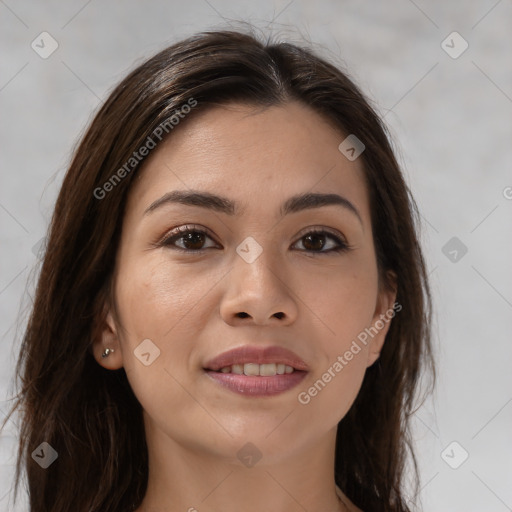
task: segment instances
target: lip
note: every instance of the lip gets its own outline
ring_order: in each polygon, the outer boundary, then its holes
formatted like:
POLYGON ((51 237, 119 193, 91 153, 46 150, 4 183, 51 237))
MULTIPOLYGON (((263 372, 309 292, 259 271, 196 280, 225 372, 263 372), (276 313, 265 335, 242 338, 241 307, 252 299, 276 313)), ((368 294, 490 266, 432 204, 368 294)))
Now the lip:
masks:
POLYGON ((304 371, 308 371, 308 366, 299 356, 290 350, 279 346, 265 346, 267 347, 246 345, 246 346, 236 348, 225 352, 208 361, 204 366, 204 370, 210 370, 217 371, 222 368, 236 364, 254 363, 259 364, 282 363, 292 367, 296 370, 304 371))
POLYGON ((248 376, 229 373, 221 373, 210 370, 205 370, 208 376, 221 385, 232 391, 242 395, 254 397, 273 396, 282 393, 291 389, 298 385, 306 376, 308 372, 302 371, 295 371, 291 374, 287 374, 271 376, 248 376))
POLYGON ((223 353, 207 362, 204 368, 207 375, 219 384, 236 393, 253 397, 274 396, 289 390, 298 385, 305 377, 308 371, 308 366, 297 354, 285 348, 277 346, 243 346, 223 353), (295 368, 292 373, 272 376, 249 376, 230 373, 222 373, 218 371, 222 368, 236 364, 244 364, 246 363, 266 364, 273 363, 281 363, 295 368))

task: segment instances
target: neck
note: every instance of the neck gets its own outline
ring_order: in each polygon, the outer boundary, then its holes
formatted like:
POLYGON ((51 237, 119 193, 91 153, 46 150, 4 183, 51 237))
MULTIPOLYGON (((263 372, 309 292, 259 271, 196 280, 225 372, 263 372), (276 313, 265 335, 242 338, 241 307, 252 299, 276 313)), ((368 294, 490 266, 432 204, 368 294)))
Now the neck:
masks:
MULTIPOLYGON (((330 432, 320 441, 283 458, 275 456, 271 459, 264 457, 253 465, 250 457, 245 459, 247 466, 235 457, 222 457, 217 453, 205 453, 204 449, 180 444, 153 425, 145 424, 149 459, 149 477, 146 495, 137 512, 150 512, 158 510, 169 512, 212 512, 221 510, 225 512, 259 512, 264 509, 276 512, 337 512, 346 510, 337 495, 334 477, 334 452, 336 431, 330 432)), ((246 451, 251 456, 251 448, 246 451)))

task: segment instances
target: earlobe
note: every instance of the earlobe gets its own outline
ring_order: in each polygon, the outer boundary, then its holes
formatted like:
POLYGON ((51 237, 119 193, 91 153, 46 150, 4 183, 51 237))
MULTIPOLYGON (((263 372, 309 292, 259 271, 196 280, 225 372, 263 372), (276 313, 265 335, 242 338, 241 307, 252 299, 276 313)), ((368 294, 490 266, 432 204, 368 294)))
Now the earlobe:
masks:
POLYGON ((372 336, 369 350, 368 352, 367 367, 373 365, 380 355, 392 320, 397 312, 402 308, 396 301, 397 290, 396 283, 396 274, 390 270, 388 273, 388 282, 383 285, 379 293, 371 327, 368 329, 372 336))
POLYGON ((92 350, 95 360, 103 367, 110 370, 117 370, 123 366, 122 357, 119 340, 117 332, 117 328, 112 314, 109 310, 104 317, 101 327, 92 344, 92 350))

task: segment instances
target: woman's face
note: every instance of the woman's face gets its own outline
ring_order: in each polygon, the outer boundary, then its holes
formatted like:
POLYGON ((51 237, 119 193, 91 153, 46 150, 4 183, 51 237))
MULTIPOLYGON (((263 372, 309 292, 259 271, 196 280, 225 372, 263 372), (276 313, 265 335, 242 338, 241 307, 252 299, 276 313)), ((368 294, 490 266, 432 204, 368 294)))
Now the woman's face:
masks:
POLYGON ((125 368, 131 387, 144 409, 147 435, 163 438, 195 451, 243 463, 239 450, 250 442, 268 463, 289 456, 330 436, 353 402, 359 390, 367 367, 376 361, 389 325, 389 313, 395 298, 391 291, 379 290, 368 195, 365 185, 361 159, 348 160, 337 147, 346 138, 307 106, 294 102, 261 110, 240 104, 206 110, 179 127, 154 150, 129 194, 115 271, 116 310, 110 309, 103 337, 95 346, 96 359, 107 368, 125 368), (245 350, 214 364, 211 360, 226 352, 241 348, 245 350), (105 347, 118 349, 106 359, 99 356, 105 347), (192 192, 207 195, 203 198, 186 199, 192 192))

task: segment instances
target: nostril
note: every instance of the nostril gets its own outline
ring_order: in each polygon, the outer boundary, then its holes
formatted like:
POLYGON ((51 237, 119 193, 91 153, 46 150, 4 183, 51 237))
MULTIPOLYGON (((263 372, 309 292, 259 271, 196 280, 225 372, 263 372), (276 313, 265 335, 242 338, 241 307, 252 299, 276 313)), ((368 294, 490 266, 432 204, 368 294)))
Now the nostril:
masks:
POLYGON ((283 312, 278 312, 280 313, 275 313, 277 314, 273 315, 280 319, 283 318, 284 314, 283 312))
POLYGON ((236 315, 241 318, 245 318, 249 316, 248 314, 244 312, 241 312, 236 315))

